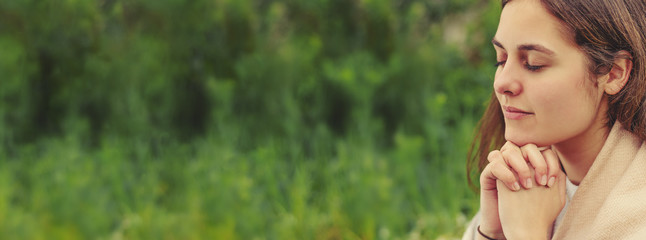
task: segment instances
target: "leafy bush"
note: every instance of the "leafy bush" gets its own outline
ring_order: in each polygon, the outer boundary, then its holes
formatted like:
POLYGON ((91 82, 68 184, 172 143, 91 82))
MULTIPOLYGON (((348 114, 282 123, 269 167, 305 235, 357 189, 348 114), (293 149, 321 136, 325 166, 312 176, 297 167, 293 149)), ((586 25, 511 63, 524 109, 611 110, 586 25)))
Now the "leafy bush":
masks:
POLYGON ((0 236, 16 239, 85 239, 89 238, 170 239, 428 239, 457 236, 477 207, 476 196, 467 189, 464 164, 473 129, 490 91, 494 56, 488 42, 496 25, 499 8, 497 1, 275 0, 242 1, 238 0, 142 0, 62 1, 0 1, 0 150, 0 236))

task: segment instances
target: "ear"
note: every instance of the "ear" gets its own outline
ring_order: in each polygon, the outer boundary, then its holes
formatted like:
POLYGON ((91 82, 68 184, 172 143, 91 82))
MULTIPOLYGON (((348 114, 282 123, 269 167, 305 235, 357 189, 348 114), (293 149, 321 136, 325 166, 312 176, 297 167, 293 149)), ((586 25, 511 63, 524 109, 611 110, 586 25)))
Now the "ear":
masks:
POLYGON ((611 95, 616 94, 621 91, 626 84, 630 76, 631 71, 633 66, 632 57, 630 53, 621 49, 617 54, 612 67, 611 71, 602 79, 607 79, 603 84, 605 93, 611 95))

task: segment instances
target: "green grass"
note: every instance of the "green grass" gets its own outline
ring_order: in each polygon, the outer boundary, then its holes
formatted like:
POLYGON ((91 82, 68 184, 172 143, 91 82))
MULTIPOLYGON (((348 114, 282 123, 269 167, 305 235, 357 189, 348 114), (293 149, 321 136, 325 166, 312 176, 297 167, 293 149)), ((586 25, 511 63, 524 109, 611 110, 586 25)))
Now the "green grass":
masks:
POLYGON ((42 0, 36 1, 0 1, 0 57, 0 239, 458 239, 470 216, 477 210, 478 200, 466 183, 465 161, 473 130, 491 90, 495 53, 488 43, 495 31, 500 10, 499 1, 455 0, 451 1, 241 0, 201 0, 65 1, 42 0))
MULTIPOLYGON (((478 208, 475 196, 468 190, 464 175, 464 147, 452 152, 440 160, 423 154, 430 143, 419 137, 397 134, 392 150, 377 149, 358 140, 336 140, 331 152, 317 151, 307 154, 276 140, 246 152, 237 151, 235 145, 214 136, 183 144, 168 140, 155 142, 130 139, 104 139, 98 148, 87 148, 77 137, 55 138, 3 151, 0 172, 0 238, 9 239, 430 239, 459 237, 467 219, 478 208)), ((452 144, 464 144, 470 134, 470 129, 466 127, 457 132, 452 144)))

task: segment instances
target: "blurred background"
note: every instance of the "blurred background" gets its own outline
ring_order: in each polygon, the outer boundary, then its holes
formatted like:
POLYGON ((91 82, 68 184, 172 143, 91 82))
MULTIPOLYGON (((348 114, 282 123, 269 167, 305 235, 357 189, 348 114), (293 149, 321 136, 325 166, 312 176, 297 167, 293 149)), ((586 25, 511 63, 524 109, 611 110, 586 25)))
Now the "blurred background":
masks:
POLYGON ((501 6, 496 0, 61 0, 0 0, 0 239, 452 239, 460 237, 466 224, 478 208, 478 199, 466 182, 465 160, 475 127, 491 91, 495 57, 490 41, 495 31, 501 6))

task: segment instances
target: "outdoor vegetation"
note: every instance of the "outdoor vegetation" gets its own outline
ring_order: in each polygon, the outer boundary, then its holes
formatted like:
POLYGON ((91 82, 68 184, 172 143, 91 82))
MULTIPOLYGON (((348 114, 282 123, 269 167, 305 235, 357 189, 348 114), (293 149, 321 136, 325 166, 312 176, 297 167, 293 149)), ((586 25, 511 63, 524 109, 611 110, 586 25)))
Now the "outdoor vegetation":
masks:
POLYGON ((478 207, 478 197, 467 185, 465 163, 475 127, 491 91, 495 57, 490 42, 496 28, 500 7, 495 0, 23 0, 0 0, 0 239, 434 239, 458 239, 478 207))

